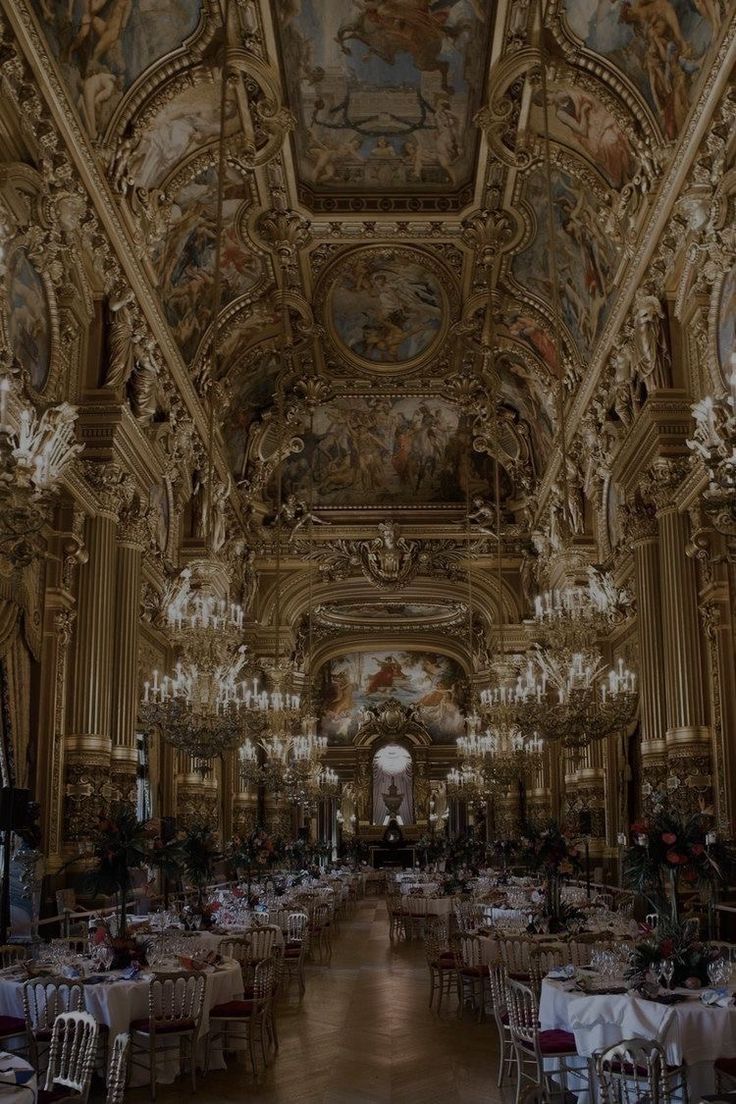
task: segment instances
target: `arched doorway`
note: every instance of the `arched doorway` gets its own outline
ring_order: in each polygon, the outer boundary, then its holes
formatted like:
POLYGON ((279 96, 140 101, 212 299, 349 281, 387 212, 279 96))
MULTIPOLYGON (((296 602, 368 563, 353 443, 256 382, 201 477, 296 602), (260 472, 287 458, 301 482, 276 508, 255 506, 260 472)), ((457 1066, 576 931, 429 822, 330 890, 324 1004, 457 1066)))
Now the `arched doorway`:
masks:
POLYGON ((398 823, 404 825, 413 823, 413 777, 412 756, 405 746, 397 743, 386 743, 377 750, 373 758, 373 813, 372 820, 374 824, 385 825, 391 819, 396 819, 398 823))

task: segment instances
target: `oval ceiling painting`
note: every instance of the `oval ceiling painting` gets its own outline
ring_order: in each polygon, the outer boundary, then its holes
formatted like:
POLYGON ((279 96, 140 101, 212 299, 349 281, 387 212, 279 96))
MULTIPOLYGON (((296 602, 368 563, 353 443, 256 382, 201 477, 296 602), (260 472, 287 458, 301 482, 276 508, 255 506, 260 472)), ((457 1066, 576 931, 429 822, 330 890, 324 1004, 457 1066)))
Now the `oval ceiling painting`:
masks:
POLYGON ((361 364, 392 369, 420 363, 436 348, 443 335, 447 316, 445 293, 437 267, 422 254, 410 249, 366 249, 353 252, 336 265, 327 296, 326 313, 330 332, 339 351, 353 361, 361 364))
POLYGON ((47 380, 50 366, 52 325, 49 304, 43 280, 24 253, 18 251, 9 265, 8 282, 7 326, 10 343, 15 358, 28 375, 31 385, 38 391, 42 390, 47 380))
POLYGON ((724 378, 728 381, 736 369, 736 264, 729 271, 722 285, 719 302, 717 330, 718 358, 724 378))

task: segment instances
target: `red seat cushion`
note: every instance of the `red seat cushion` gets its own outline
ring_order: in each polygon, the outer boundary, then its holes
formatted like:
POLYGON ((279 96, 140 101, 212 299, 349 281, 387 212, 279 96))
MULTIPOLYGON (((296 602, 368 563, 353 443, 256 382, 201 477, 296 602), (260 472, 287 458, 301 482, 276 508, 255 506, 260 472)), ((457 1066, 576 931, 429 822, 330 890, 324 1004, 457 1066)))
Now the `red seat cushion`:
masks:
POLYGON ((439 963, 445 966, 456 967, 458 964, 458 958, 456 954, 448 951, 449 952, 442 952, 439 957, 439 963))
POLYGON ((4 1015, 0 1015, 0 1036, 9 1036, 19 1034, 24 1034, 26 1030, 25 1020, 22 1018, 4 1015))
POLYGON ((577 1053, 574 1034, 561 1029, 547 1029, 539 1032, 537 1037, 540 1052, 544 1055, 560 1055, 577 1053))
POLYGON ((44 1089, 38 1089, 37 1100, 39 1104, 52 1104, 56 1101, 68 1098, 70 1094, 70 1090, 62 1088, 48 1090, 44 1089))
POLYGON ((736 1078, 736 1057, 732 1057, 730 1058, 719 1058, 715 1063, 715 1069, 720 1073, 726 1074, 728 1076, 736 1078))
POLYGON ((284 952, 284 958, 292 958, 294 959, 299 957, 301 953, 301 947, 287 947, 284 952))
POLYGON ((488 970, 486 966, 480 965, 475 966, 463 966, 460 970, 461 975, 469 977, 477 977, 484 978, 488 976, 488 970))
MULTIPOLYGON (((190 1018, 167 1021, 154 1021, 154 1029, 156 1034, 172 1034, 194 1030, 196 1026, 195 1021, 190 1018)), ((147 1034, 149 1034, 151 1029, 150 1022, 148 1017, 142 1017, 131 1021, 130 1026, 131 1030, 147 1034)))
POLYGON ((253 1000, 232 1000, 213 1007, 210 1012, 210 1019, 214 1018, 231 1019, 246 1017, 251 1016, 253 1009, 253 1000))
POLYGON ((291 940, 286 943, 286 949, 292 949, 296 948, 297 949, 301 948, 303 940, 291 940))

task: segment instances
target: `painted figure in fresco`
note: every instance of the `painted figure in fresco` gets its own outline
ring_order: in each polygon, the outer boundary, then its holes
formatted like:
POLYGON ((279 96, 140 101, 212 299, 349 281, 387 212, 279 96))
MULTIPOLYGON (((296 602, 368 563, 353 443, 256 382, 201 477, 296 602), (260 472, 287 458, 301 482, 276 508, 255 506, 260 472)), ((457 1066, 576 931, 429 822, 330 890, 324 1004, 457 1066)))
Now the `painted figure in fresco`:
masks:
MULTIPOLYGON (((632 176, 635 166, 633 152, 627 137, 613 117, 591 97, 580 91, 568 88, 551 92, 550 97, 558 121, 573 134, 595 163, 599 164, 616 188, 620 188, 632 176)), ((541 95, 534 102, 542 102, 541 95)))
POLYGON ((409 53, 417 69, 423 72, 436 72, 440 74, 443 91, 452 92, 448 79, 450 63, 441 56, 447 39, 455 40, 461 32, 460 28, 447 26, 448 8, 455 4, 439 0, 432 3, 428 0, 354 0, 359 10, 357 18, 351 23, 344 24, 338 29, 336 40, 345 54, 350 55, 351 51, 346 42, 353 40, 363 43, 371 53, 389 65, 395 64, 399 54, 409 53))
POLYGON ((395 681, 406 681, 407 677, 400 663, 390 654, 383 660, 378 661, 378 669, 368 680, 365 691, 366 695, 378 693, 393 693, 395 681))
POLYGON ((644 66, 647 74, 652 99, 659 113, 666 136, 673 140, 681 129, 689 108, 688 75, 698 71, 700 62, 692 58, 692 47, 683 35, 678 15, 670 0, 623 0, 619 17, 622 23, 629 24, 642 39, 645 46, 644 66))

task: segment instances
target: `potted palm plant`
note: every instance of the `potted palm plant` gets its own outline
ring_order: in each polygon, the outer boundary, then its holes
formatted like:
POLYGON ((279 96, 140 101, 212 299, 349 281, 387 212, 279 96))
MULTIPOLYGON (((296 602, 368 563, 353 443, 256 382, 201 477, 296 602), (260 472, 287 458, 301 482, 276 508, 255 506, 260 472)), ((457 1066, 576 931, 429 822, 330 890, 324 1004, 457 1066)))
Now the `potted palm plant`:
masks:
POLYGON ((198 819, 192 821, 179 843, 181 858, 185 874, 196 889, 198 910, 204 919, 205 907, 204 896, 207 885, 212 882, 216 863, 222 858, 213 829, 206 820, 198 819))
POLYGON ((109 814, 98 818, 98 823, 92 838, 92 855, 95 864, 91 872, 92 892, 118 896, 118 916, 117 935, 111 940, 119 960, 129 959, 134 947, 127 944, 127 901, 132 885, 132 871, 142 866, 146 859, 148 842, 145 827, 137 818, 132 807, 126 803, 119 803, 113 807, 109 814))

